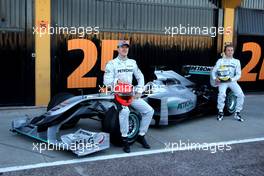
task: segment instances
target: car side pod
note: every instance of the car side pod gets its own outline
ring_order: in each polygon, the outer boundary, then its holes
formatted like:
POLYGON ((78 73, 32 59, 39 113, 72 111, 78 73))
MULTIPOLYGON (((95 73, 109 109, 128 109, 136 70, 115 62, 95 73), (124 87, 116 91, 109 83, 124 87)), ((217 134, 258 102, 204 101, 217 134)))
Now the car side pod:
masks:
POLYGON ((44 131, 38 131, 38 126, 31 124, 31 119, 27 117, 23 117, 25 118, 21 118, 13 120, 11 126, 11 131, 20 134, 36 139, 45 143, 49 146, 52 145, 52 149, 61 150, 69 150, 78 156, 83 156, 106 149, 110 147, 110 139, 108 133, 100 132, 93 132, 82 129, 78 129, 76 132, 67 134, 60 136, 59 131, 60 127, 70 119, 68 118, 62 122, 56 125, 48 127, 48 129, 44 131))

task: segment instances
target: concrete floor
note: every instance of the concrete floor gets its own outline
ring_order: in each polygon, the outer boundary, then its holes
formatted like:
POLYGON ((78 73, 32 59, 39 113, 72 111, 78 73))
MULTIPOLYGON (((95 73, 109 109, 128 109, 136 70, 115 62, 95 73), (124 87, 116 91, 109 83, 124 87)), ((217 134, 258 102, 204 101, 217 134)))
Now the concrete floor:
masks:
MULTIPOLYGON (((246 96, 244 109, 242 114, 246 121, 242 123, 235 120, 232 116, 224 118, 222 122, 216 121, 216 117, 213 115, 187 120, 167 126, 156 128, 151 127, 146 137, 152 148, 151 150, 164 149, 168 143, 177 143, 182 142, 189 143, 193 142, 202 143, 207 143, 255 138, 264 137, 264 113, 263 109, 264 99, 264 94, 260 93, 256 94, 247 94, 246 96)), ((33 151, 33 142, 38 142, 23 136, 15 134, 9 131, 12 120, 25 115, 32 117, 39 115, 45 112, 45 108, 20 109, 16 109, 4 109, 0 110, 0 169, 13 166, 20 166, 39 163, 43 163, 74 159, 79 159, 75 155, 70 152, 62 151, 44 151, 42 154, 37 151, 33 151)), ((88 119, 82 119, 79 123, 77 127, 93 131, 101 131, 101 126, 100 122, 88 119)), ((121 149, 112 145, 109 149, 85 156, 91 158, 101 156, 105 156, 123 153, 121 149)), ((135 143, 131 148, 131 152, 145 151, 139 144, 135 143)))

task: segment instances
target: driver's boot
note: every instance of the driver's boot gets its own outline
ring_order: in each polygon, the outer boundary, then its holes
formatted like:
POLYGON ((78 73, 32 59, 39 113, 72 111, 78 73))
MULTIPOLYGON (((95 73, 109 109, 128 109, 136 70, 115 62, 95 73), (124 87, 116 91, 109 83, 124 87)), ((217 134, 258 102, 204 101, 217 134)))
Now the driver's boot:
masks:
POLYGON ((143 148, 150 149, 151 147, 150 146, 145 139, 145 137, 140 135, 138 135, 137 140, 137 142, 141 144, 143 148))
POLYGON ((130 145, 129 145, 127 137, 122 137, 123 151, 127 153, 130 153, 130 145))

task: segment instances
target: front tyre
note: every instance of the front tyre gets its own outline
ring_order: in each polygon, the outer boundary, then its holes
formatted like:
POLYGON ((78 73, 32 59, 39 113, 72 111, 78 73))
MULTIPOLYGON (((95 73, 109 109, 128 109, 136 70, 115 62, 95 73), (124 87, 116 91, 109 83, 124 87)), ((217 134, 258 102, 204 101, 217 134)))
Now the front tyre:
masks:
MULTIPOLYGON (((109 133, 110 135, 110 140, 112 144, 119 146, 122 144, 119 121, 119 112, 113 105, 106 113, 106 114, 102 121, 102 125, 103 131, 109 133)), ((135 142, 138 135, 139 131, 141 116, 136 112, 132 109, 130 107, 129 122, 129 126, 128 139, 128 143, 131 144, 135 142)))

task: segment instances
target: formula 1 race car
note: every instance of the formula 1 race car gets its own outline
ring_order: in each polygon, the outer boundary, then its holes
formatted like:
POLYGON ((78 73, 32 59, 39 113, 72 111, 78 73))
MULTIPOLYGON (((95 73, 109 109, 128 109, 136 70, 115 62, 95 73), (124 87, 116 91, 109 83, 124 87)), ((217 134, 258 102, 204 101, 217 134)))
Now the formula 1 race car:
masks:
MULTIPOLYGON (((113 92, 104 93, 75 96, 69 93, 60 93, 54 96, 49 103, 45 114, 30 119, 26 118, 22 118, 12 121, 12 131, 55 145, 60 144, 67 147, 73 143, 79 143, 85 141, 92 141, 94 146, 88 151, 73 150, 78 155, 85 155, 97 151, 102 150, 109 147, 109 132, 111 143, 119 145, 121 142, 121 137, 118 117, 121 106, 116 100, 113 92), (93 118, 95 117, 101 121, 102 129, 103 133, 94 133, 84 130, 79 130, 75 133, 71 134, 60 135, 60 130, 74 127, 81 118, 93 118)), ((207 112, 209 105, 215 109, 217 91, 212 85, 196 83, 192 81, 192 76, 196 75, 201 76, 207 76, 203 79, 209 83, 211 67, 191 66, 184 66, 184 77, 175 72, 170 70, 169 71, 155 70, 156 79, 146 84, 142 98, 150 104, 155 111, 153 121, 156 126, 161 125, 168 125, 169 121, 187 117, 194 115, 204 107, 207 112)), ((130 107, 129 124, 129 133, 128 135, 129 143, 132 143, 136 140, 140 125, 141 115, 130 107)), ((235 110, 236 98, 231 91, 228 91, 226 101, 225 114, 232 114, 235 110)), ((197 82, 200 80, 195 78, 197 82)))
MULTIPOLYGON (((210 112, 216 112, 217 98, 218 92, 216 88, 217 86, 214 80, 212 80, 211 71, 214 68, 210 66, 185 65, 182 72, 184 76, 182 76, 173 71, 154 71, 157 79, 151 82, 147 83, 146 88, 147 95, 145 99, 154 109, 155 111, 153 119, 155 120, 155 125, 168 125, 168 121, 175 121, 198 115, 203 114, 210 112)), ((236 104, 236 98, 233 92, 228 88, 226 98, 226 105, 224 109, 225 115, 230 115, 234 113, 236 104)))

